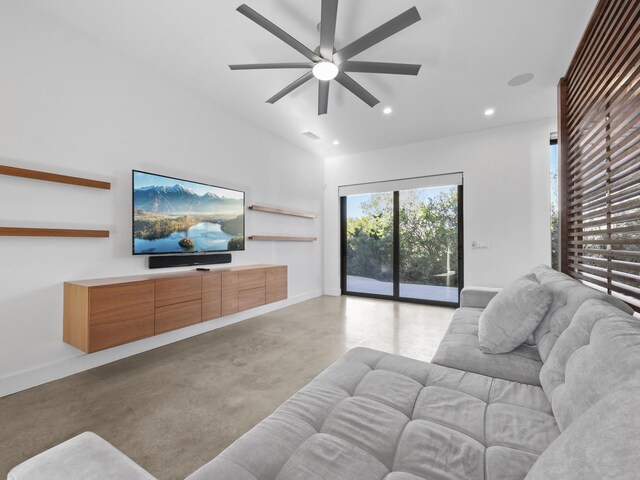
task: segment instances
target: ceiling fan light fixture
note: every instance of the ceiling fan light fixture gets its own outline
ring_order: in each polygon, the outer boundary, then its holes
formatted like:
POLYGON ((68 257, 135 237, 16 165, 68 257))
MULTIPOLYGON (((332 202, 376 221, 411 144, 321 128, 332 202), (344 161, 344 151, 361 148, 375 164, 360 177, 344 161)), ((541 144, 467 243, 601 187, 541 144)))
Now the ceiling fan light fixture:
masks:
POLYGON ((229 65, 231 70, 274 69, 307 69, 305 73, 267 100, 268 104, 273 104, 314 78, 318 79, 318 116, 327 114, 328 107, 330 80, 334 79, 366 104, 373 109, 380 101, 347 74, 354 72, 418 76, 421 65, 383 62, 355 61, 350 59, 421 20, 420 14, 415 6, 398 15, 362 36, 339 50, 335 49, 335 31, 339 0, 321 0, 320 43, 314 52, 273 23, 245 4, 238 6, 237 11, 288 45, 308 59, 308 62, 287 62, 229 65))
POLYGON ((334 79, 338 74, 339 70, 337 66, 333 63, 328 61, 322 61, 315 64, 312 70, 314 77, 322 81, 328 81, 334 79))

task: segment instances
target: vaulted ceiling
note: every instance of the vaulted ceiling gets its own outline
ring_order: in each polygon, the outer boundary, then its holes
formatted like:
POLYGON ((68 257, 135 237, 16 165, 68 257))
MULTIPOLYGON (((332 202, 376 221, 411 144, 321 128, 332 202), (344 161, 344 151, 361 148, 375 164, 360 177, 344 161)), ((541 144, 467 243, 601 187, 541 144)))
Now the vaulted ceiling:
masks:
POLYGON ((225 108, 287 140, 324 157, 379 149, 444 136, 556 116, 556 84, 565 71, 597 0, 343 0, 339 3, 335 47, 340 48, 415 5, 423 20, 353 58, 363 60, 423 64, 418 77, 359 73, 350 74, 382 102, 372 109, 340 85, 332 81, 328 115, 317 116, 318 87, 314 79, 272 105, 264 102, 303 73, 298 70, 230 71, 228 64, 306 61, 303 56, 235 10, 243 1, 311 49, 319 45, 320 0, 22 0, 45 14, 130 57, 187 88, 195 90, 225 108), (524 73, 534 73, 533 81, 518 87, 507 86, 508 79, 524 73), (315 141, 300 134, 309 130, 321 138, 315 141), (497 113, 485 118, 484 111, 491 106, 497 113), (394 111, 387 116, 382 110, 389 105, 394 111))

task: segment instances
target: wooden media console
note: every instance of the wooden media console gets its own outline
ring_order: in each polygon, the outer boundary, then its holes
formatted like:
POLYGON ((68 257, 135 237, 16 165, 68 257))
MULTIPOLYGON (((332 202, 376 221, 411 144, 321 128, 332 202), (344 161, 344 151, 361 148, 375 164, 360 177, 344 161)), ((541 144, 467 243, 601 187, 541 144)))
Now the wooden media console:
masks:
POLYGON ((64 341, 88 353, 94 352, 252 308, 286 299, 288 284, 288 270, 286 265, 251 265, 199 271, 187 271, 156 275, 146 275, 65 282, 64 287, 64 341))

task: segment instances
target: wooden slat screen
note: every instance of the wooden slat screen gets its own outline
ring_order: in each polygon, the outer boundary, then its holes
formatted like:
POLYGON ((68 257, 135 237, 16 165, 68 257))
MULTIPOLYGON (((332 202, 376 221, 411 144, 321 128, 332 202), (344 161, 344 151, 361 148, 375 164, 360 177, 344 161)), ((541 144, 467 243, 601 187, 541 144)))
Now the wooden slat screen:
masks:
POLYGON ((564 272, 595 288, 605 291, 626 301, 640 313, 640 0, 600 0, 566 75, 559 83, 559 144, 560 166, 561 267, 564 272))

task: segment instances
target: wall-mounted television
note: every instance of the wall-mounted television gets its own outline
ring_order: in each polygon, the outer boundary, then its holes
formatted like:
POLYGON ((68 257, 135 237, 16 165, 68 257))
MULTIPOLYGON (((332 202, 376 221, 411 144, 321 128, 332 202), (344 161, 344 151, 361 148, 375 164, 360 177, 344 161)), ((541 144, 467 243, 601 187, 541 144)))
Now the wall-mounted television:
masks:
POLYGON ((147 255, 236 251, 245 249, 245 196, 244 192, 196 182, 141 171, 133 170, 133 210, 133 255, 147 255))

